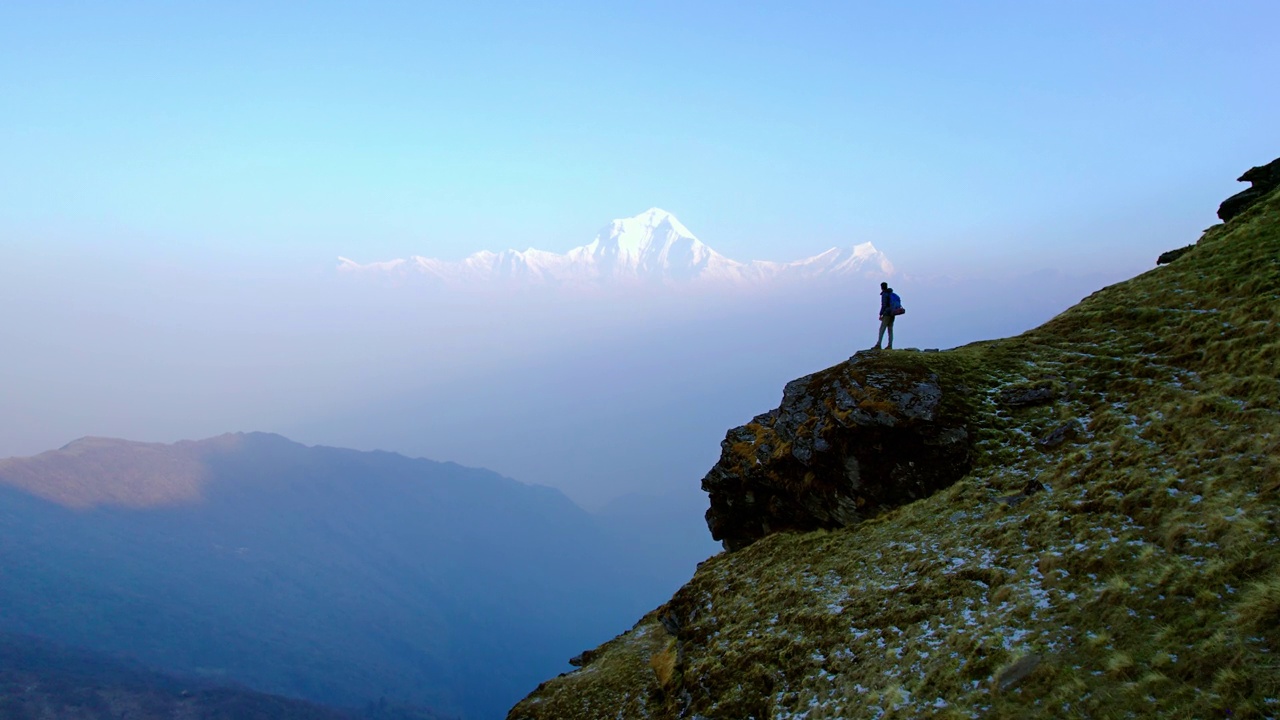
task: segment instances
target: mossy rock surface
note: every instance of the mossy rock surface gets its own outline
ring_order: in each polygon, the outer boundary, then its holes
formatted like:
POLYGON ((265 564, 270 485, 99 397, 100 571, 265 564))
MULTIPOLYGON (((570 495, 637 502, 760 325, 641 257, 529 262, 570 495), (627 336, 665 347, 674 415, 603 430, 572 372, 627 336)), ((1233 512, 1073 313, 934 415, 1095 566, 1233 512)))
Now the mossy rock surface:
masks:
POLYGON ((722 444, 722 457, 701 482, 711 501, 707 519, 713 537, 733 551, 774 532, 846 527, 889 509, 927 496, 965 476, 972 465, 973 436, 970 429, 975 399, 993 378, 955 354, 868 351, 830 369, 787 383, 780 407, 730 431, 722 444))
MULTIPOLYGON (((848 526, 774 533, 705 562, 669 603, 599 650, 591 664, 543 685, 509 713, 512 720, 885 718, 1058 717, 1279 717, 1280 705, 1280 190, 1227 223, 1212 228, 1178 261, 1098 292, 1039 328, 1017 337, 928 354, 885 353, 883 363, 902 362, 949 383, 969 440, 968 467, 959 479, 926 497, 862 517, 848 526), (1000 401, 1041 386, 1052 391, 1051 402, 1019 404, 1000 401), (1046 439, 1070 423, 1070 438, 1051 446, 1046 439)), ((857 361, 826 370, 826 380, 860 370, 857 361)), ((778 484, 804 484, 804 474, 779 472, 778 484)))

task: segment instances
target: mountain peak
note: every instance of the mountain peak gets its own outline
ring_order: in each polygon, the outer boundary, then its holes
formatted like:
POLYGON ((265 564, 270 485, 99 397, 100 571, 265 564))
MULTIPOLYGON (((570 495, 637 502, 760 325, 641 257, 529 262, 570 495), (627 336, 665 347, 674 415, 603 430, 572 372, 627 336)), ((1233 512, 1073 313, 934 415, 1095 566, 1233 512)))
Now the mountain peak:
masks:
POLYGON ((673 229, 682 234, 691 236, 692 234, 672 213, 657 207, 652 207, 647 210, 630 218, 616 219, 614 223, 633 221, 642 223, 650 227, 657 227, 665 223, 671 225, 673 229))
POLYGON ((638 218, 644 217, 647 218, 652 218, 655 222, 659 222, 664 219, 670 218, 674 218, 673 214, 661 208, 654 206, 633 217, 638 218))
POLYGON ((496 283, 570 286, 607 284, 680 284, 708 282, 730 285, 750 285, 778 281, 811 281, 823 277, 846 277, 855 273, 878 279, 892 274, 893 268, 886 257, 869 242, 791 262, 737 261, 720 254, 698 239, 673 213, 655 206, 633 216, 615 219, 601 229, 590 243, 574 248, 563 254, 536 250, 479 251, 456 263, 423 257, 361 264, 340 257, 339 271, 397 277, 419 276, 442 284, 490 286, 496 283))
POLYGON ((596 266, 598 275, 671 280, 676 279, 691 279, 712 255, 720 257, 708 248, 671 214, 658 208, 652 208, 643 213, 629 218, 617 219, 599 233, 594 241, 582 249, 581 256, 596 266))
POLYGON ((87 509, 103 505, 136 508, 189 504, 201 501, 208 474, 193 443, 166 445, 100 437, 83 437, 67 444, 58 450, 49 451, 33 457, 0 459, 0 486, 9 486, 69 508, 87 509))
POLYGON ((665 227, 673 235, 698 240, 673 214, 659 208, 654 207, 640 214, 626 218, 614 219, 601 235, 607 232, 612 236, 617 236, 623 234, 650 234, 665 227))

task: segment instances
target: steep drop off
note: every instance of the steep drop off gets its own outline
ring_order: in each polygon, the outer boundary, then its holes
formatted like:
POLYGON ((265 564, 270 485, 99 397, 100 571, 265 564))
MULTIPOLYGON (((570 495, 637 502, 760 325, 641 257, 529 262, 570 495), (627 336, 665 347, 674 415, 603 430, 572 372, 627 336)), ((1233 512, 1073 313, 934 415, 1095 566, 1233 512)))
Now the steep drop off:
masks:
POLYGON ((1272 191, 1169 264, 1094 294, 1044 325, 1013 339, 978 343, 944 352, 864 354, 791 385, 781 407, 728 434, 722 458, 703 483, 713 500, 708 523, 732 551, 711 558, 667 604, 642 618, 631 631, 580 657, 581 669, 547 682, 509 712, 509 720, 637 718, 1214 717, 1280 716, 1280 280, 1280 191, 1272 191), (938 389, 937 412, 910 419, 900 395, 922 381, 938 389), (930 439, 952 443, 933 472, 911 465, 930 439))

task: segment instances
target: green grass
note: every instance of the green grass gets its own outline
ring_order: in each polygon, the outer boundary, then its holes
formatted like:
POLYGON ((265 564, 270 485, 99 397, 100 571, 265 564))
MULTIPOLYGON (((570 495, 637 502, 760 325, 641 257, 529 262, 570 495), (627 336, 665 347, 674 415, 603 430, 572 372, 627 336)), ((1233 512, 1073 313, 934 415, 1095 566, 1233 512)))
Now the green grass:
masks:
POLYGON ((1043 326, 1016 338, 972 344, 927 359, 977 392, 967 408, 977 432, 977 461, 971 473, 949 489, 846 530, 774 535, 706 562, 667 607, 683 620, 677 643, 652 614, 603 650, 595 664, 546 684, 512 711, 511 718, 785 718, 1136 717, 1280 717, 1280 296, 1280 192, 1273 195, 1227 225, 1213 227, 1180 260, 1096 293, 1043 326), (1048 406, 1008 410, 996 402, 1000 389, 1043 384, 1052 386, 1061 398, 1048 406), (1075 441, 1046 452, 1037 438, 1073 419, 1085 430, 1075 441), (677 660, 660 684, 659 673, 673 647, 677 660), (1033 479, 1048 489, 1024 497, 1020 492, 1033 479))

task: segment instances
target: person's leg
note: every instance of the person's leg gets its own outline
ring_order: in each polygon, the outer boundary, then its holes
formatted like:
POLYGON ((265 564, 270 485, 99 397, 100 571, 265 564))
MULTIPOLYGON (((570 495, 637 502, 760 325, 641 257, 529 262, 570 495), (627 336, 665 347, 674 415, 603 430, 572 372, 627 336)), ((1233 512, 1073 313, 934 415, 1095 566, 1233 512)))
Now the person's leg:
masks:
POLYGON ((887 323, 888 340, 887 349, 893 349, 893 334, 894 320, 893 316, 889 316, 887 323))
MULTIPOLYGON (((875 349, 881 349, 885 333, 888 326, 886 320, 882 317, 880 322, 878 338, 875 349)), ((892 335, 890 335, 890 345, 892 342, 892 335)))

